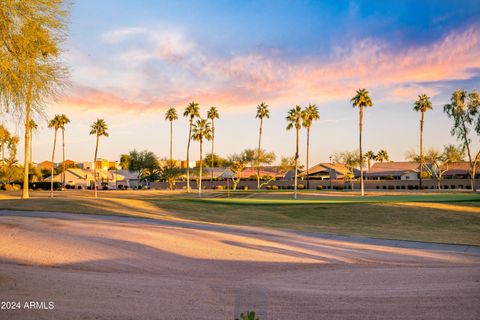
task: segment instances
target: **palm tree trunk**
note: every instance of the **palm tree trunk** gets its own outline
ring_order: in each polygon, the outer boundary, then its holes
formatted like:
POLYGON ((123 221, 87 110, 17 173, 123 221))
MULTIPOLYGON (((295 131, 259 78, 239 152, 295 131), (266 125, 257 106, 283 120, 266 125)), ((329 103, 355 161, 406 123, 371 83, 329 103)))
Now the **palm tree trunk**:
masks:
POLYGON ((257 190, 260 190, 260 158, 261 140, 262 134, 263 118, 260 118, 260 119, 259 138, 257 154, 257 190))
POLYGON ((65 187, 65 151, 64 134, 64 129, 62 129, 62 163, 62 187, 65 187))
POLYGON ((198 192, 199 196, 201 196, 202 186, 202 174, 203 166, 202 151, 202 146, 203 142, 201 138, 200 140, 200 166, 199 177, 199 181, 198 192))
POLYGON ((187 182, 187 191, 189 194, 190 190, 190 177, 189 172, 190 174, 189 165, 189 153, 191 137, 192 123, 192 119, 190 119, 189 135, 188 139, 187 150, 187 176, 186 174, 187 182))
POLYGON ((214 120, 212 117, 212 142, 211 157, 212 155, 211 164, 211 178, 210 176, 211 183, 211 187, 213 190, 213 176, 214 158, 214 149, 215 133, 214 120))
POLYGON ((420 170, 419 185, 419 189, 422 189, 423 185, 423 138, 424 118, 424 112, 421 113, 420 130, 420 170))
POLYGON ((54 159, 56 146, 57 130, 56 128, 54 131, 54 142, 52 152, 52 157, 51 178, 51 184, 50 197, 53 198, 53 187, 54 169, 54 159))
POLYGON ((472 159, 471 153, 469 140, 466 134, 467 130, 465 126, 465 124, 463 121, 463 138, 468 157, 471 170, 470 174, 470 178, 471 188, 473 192, 476 192, 475 183, 475 173, 476 165, 472 159))
POLYGON ((97 134, 95 152, 93 164, 94 170, 94 195, 96 199, 98 197, 97 186, 97 182, 96 167, 96 163, 97 155, 98 151, 99 139, 100 136, 97 134))
POLYGON ((170 166, 174 165, 173 164, 173 151, 172 153, 173 149, 172 145, 173 127, 173 121, 170 121, 170 166))
POLYGON ((297 199, 297 173, 298 167, 299 149, 299 129, 296 129, 296 148, 295 159, 295 163, 294 182, 294 199, 297 199))
MULTIPOLYGON (((29 198, 29 164, 30 138, 30 117, 32 94, 33 86, 32 73, 31 71, 28 87, 26 103, 25 118, 25 133, 24 166, 24 174, 22 196, 23 199, 29 198)), ((35 59, 33 57, 32 61, 35 59)), ((33 66, 33 61, 32 64, 33 66)), ((3 148, 2 151, 3 153, 3 148)))
POLYGON ((363 118, 363 108, 361 105, 359 113, 359 142, 360 162, 360 180, 361 192, 361 196, 364 196, 364 192, 363 169, 363 162, 362 143, 362 138, 363 118))
POLYGON ((29 162, 31 165, 32 161, 33 154, 32 150, 33 140, 32 142, 33 138, 33 131, 31 127, 30 127, 29 131, 30 129, 30 160, 29 162))
POLYGON ((307 127, 307 144, 306 149, 307 147, 306 165, 307 169, 306 173, 307 183, 307 189, 311 188, 310 187, 309 180, 309 146, 309 139, 310 127, 307 127))

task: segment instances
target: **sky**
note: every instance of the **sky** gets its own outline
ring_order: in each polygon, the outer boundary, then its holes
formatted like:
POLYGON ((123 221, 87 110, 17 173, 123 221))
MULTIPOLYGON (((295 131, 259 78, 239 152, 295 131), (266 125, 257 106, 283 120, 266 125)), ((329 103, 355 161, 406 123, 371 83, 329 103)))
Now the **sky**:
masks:
MULTIPOLYGON (((327 162, 333 153, 358 149, 358 111, 349 102, 359 87, 368 89, 374 105, 364 112, 364 150, 387 150, 392 160, 403 161, 407 151, 418 148, 420 115, 411 109, 419 93, 431 96, 434 109, 426 114, 424 141, 426 148, 442 148, 444 144, 458 143, 450 134, 451 123, 442 110, 455 89, 480 90, 480 1, 407 1, 215 1, 114 1, 79 0, 73 4, 69 34, 63 58, 71 70, 70 85, 58 100, 49 103, 45 113, 50 118, 57 113, 65 113, 71 120, 65 131, 66 158, 78 161, 92 161, 96 139, 89 135, 89 125, 98 118, 103 118, 109 126, 110 137, 100 140, 99 157, 118 161, 120 155, 134 149, 154 151, 161 158, 169 153, 169 124, 163 119, 166 108, 175 107, 181 118, 173 123, 174 158, 185 159, 189 122, 181 116, 189 101, 198 101, 203 118, 210 106, 217 106, 221 117, 216 122, 215 151, 223 156, 257 146, 259 121, 255 118, 257 105, 264 100, 270 107, 270 118, 264 121, 262 146, 280 156, 293 156, 295 151, 295 132, 286 130, 286 112, 296 105, 317 104, 321 118, 311 128, 310 163, 327 162)), ((37 118, 40 128, 33 138, 33 160, 39 162, 50 158, 54 132, 47 128, 45 119, 37 118)), ((9 117, 6 123, 12 131, 23 136, 21 124, 9 117)), ((302 130, 300 147, 301 161, 305 161, 306 131, 302 130)), ((191 159, 199 159, 197 142, 191 146, 191 159)), ((474 144, 478 148, 478 138, 474 136, 474 144)))

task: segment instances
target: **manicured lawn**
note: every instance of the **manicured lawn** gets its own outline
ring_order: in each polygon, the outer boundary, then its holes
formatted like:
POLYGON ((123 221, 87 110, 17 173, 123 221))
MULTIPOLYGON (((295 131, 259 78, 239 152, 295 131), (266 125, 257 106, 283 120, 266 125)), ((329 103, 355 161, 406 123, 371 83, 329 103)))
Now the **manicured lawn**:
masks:
POLYGON ((48 193, 33 193, 34 198, 27 200, 16 199, 9 195, 0 198, 0 209, 70 212, 74 213, 115 215, 141 217, 157 219, 185 219, 202 222, 255 226, 311 232, 321 232, 337 234, 447 243, 455 243, 480 245, 480 198, 478 194, 464 193, 426 193, 422 194, 400 193, 373 193, 365 198, 343 193, 316 193, 302 194, 299 200, 288 199, 292 194, 278 193, 260 193, 250 192, 232 193, 236 198, 226 198, 226 192, 210 192, 200 199, 193 193, 188 195, 181 192, 172 193, 156 191, 147 192, 139 191, 116 192, 100 192, 100 198, 94 200, 89 192, 59 192, 54 199, 48 198, 48 193))

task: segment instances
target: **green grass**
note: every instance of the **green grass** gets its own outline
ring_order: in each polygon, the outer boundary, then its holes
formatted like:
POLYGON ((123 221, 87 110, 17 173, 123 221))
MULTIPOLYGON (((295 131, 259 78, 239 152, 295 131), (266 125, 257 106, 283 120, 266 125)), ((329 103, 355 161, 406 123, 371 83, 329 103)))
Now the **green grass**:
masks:
POLYGON ((395 195, 378 195, 361 197, 357 196, 338 196, 334 197, 322 196, 314 198, 311 197, 307 198, 303 197, 299 199, 284 199, 246 198, 233 197, 231 198, 207 198, 197 199, 191 198, 190 201, 229 204, 256 205, 293 205, 316 204, 334 204, 357 203, 387 203, 410 202, 480 202, 480 194, 469 194, 457 193, 455 194, 437 194, 395 195))
POLYGON ((208 222, 234 225, 257 226, 281 229, 383 238, 449 243, 480 245, 480 195, 471 193, 424 193, 420 194, 404 193, 387 194, 378 192, 363 198, 349 194, 335 193, 336 194, 317 193, 302 194, 299 200, 290 199, 291 194, 283 193, 258 193, 254 192, 232 193, 236 198, 226 198, 226 192, 205 192, 205 198, 200 199, 194 194, 160 192, 127 191, 123 192, 101 192, 99 199, 92 199, 90 192, 58 192, 55 199, 48 198, 48 193, 33 193, 34 198, 27 200, 14 199, 11 195, 0 200, 0 209, 47 211, 116 215, 159 219, 178 218, 202 222, 208 222))

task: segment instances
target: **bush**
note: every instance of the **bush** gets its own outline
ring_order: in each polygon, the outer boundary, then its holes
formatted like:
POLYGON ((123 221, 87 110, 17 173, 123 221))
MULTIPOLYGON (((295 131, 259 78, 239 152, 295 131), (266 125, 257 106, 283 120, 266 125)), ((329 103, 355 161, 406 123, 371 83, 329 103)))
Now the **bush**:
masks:
POLYGON ((323 186, 319 185, 317 185, 316 189, 319 190, 323 190, 324 189, 323 186))
POLYGON ((224 190, 224 186, 220 185, 218 185, 214 187, 214 190, 224 190))
POLYGON ((250 188, 248 186, 244 186, 243 185, 242 190, 247 190, 250 188))
POLYGON ((279 186, 275 185, 272 185, 271 188, 271 190, 279 190, 279 186))
POLYGON ((305 185, 301 184, 298 184, 297 186, 297 190, 298 189, 302 190, 305 189, 305 185))
POLYGON ((264 188, 267 190, 271 190, 273 188, 269 185, 268 185, 264 188))
MULTIPOLYGON (((30 182, 29 185, 29 189, 36 190, 40 189, 45 190, 50 190, 51 184, 51 182, 30 182)), ((53 182, 53 189, 55 190, 59 188, 60 186, 60 182, 53 182)))

